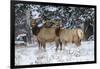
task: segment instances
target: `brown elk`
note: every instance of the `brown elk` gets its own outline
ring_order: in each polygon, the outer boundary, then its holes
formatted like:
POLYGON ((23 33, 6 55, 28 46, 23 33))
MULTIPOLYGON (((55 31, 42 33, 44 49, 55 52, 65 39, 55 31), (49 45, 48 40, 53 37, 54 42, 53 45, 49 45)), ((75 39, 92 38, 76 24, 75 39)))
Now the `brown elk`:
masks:
MULTIPOLYGON (((45 50, 46 46, 46 43, 49 42, 55 42, 57 47, 59 46, 60 43, 59 36, 58 36, 60 28, 56 28, 48 27, 48 24, 46 22, 43 27, 39 28, 36 23, 36 20, 33 20, 32 23, 32 30, 34 35, 36 35, 39 46, 39 48, 42 48, 42 46, 45 50)), ((58 48, 55 49, 57 50, 58 48)))
POLYGON ((60 29, 59 38, 61 42, 61 43, 66 44, 72 42, 70 43, 74 43, 78 46, 82 45, 81 44, 81 40, 83 39, 84 34, 82 30, 80 29, 60 29))

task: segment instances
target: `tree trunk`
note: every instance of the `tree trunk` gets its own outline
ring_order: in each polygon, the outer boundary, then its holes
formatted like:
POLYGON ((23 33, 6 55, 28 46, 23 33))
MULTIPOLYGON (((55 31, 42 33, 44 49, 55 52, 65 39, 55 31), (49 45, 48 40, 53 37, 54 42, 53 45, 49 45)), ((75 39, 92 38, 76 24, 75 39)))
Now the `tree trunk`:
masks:
POLYGON ((29 44, 32 43, 32 33, 30 22, 31 23, 30 15, 31 17, 30 13, 30 9, 29 9, 27 10, 26 11, 26 17, 27 29, 27 41, 29 44))

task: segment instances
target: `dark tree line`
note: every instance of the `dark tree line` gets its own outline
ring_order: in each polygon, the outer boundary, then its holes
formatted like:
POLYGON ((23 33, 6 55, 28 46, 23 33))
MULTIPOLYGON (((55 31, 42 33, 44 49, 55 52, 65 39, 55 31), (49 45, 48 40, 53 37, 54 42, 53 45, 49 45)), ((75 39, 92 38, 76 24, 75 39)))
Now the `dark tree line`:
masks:
POLYGON ((62 27, 67 29, 68 28, 72 29, 75 28, 82 28, 84 30, 85 34, 85 37, 87 41, 89 37, 93 35, 94 35, 94 31, 95 15, 95 9, 93 8, 83 7, 79 7, 63 6, 57 6, 47 5, 43 5, 27 4, 16 4, 15 7, 15 32, 16 30, 15 34, 15 38, 21 33, 26 33, 27 35, 27 41, 30 41, 31 42, 32 33, 31 32, 31 23, 32 19, 36 19, 38 24, 44 23, 42 22, 45 21, 49 21, 46 23, 49 23, 51 27, 51 24, 60 24, 62 27))

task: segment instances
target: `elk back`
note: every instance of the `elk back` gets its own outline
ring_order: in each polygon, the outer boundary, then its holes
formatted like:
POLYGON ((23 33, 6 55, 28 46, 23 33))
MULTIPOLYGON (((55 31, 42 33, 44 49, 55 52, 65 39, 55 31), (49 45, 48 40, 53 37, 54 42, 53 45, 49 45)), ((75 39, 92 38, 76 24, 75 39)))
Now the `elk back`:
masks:
POLYGON ((55 35, 55 30, 57 29, 53 28, 42 28, 39 33, 37 37, 39 41, 51 42, 56 40, 57 38, 56 33, 55 35))

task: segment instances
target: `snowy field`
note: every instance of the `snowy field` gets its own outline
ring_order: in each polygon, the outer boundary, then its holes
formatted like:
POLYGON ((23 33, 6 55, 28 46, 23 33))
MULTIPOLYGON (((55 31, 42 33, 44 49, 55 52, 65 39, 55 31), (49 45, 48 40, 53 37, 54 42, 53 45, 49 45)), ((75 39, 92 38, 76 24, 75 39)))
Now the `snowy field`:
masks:
POLYGON ((54 43, 47 43, 46 46, 46 51, 42 50, 40 50, 38 49, 38 45, 39 44, 35 43, 33 45, 25 47, 26 46, 16 46, 15 49, 15 65, 27 65, 42 64, 57 63, 64 63, 75 62, 90 61, 94 61, 94 41, 86 41, 81 43, 83 44, 79 47, 76 47, 75 44, 70 44, 70 43, 65 46, 63 46, 63 50, 61 52, 60 50, 56 51, 55 50, 56 47, 54 43))

